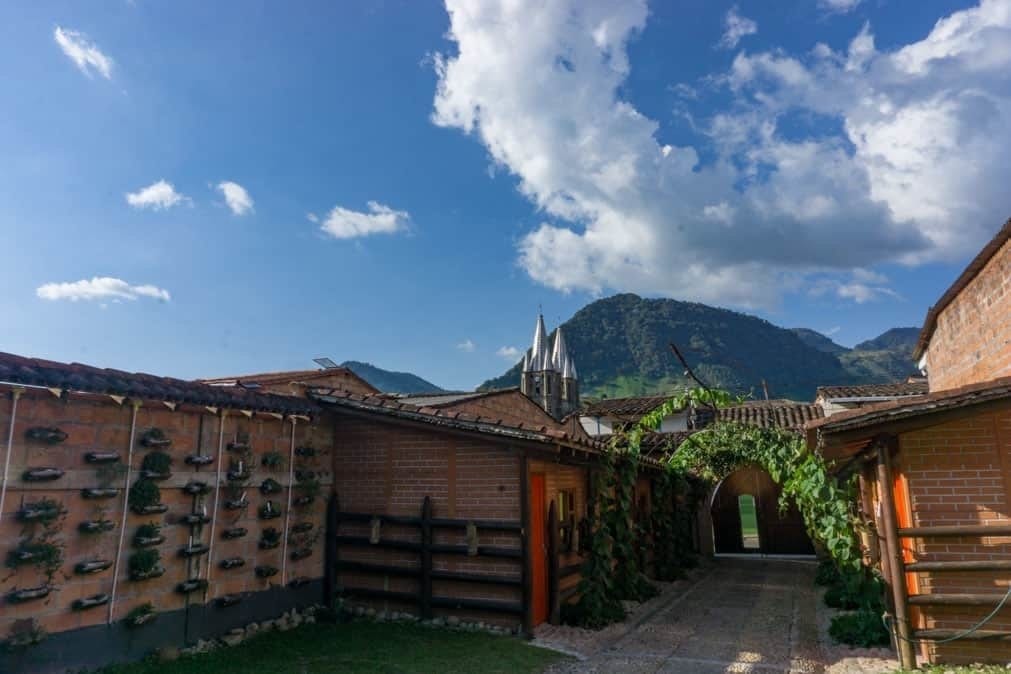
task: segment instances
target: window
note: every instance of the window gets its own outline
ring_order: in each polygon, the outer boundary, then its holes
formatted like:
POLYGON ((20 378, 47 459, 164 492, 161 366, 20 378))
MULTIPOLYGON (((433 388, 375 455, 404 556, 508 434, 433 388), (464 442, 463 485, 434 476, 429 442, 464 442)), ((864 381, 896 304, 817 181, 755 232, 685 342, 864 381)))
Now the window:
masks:
POLYGON ((743 494, 738 497, 742 542, 742 546, 744 550, 758 550, 760 547, 758 527, 756 505, 754 496, 747 494, 743 494))
POLYGON ((559 546, 562 552, 566 553, 574 551, 574 533, 576 525, 575 500, 574 490, 561 490, 558 492, 557 505, 557 509, 559 521, 559 546))

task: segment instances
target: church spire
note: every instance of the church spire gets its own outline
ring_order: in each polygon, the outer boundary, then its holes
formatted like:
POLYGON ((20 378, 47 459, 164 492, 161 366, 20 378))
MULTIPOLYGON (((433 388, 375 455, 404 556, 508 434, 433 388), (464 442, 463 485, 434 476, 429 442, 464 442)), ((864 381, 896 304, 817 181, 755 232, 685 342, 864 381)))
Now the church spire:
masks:
POLYGON ((569 360, 568 352, 561 325, 556 329, 552 358, 552 363, 555 370, 560 371, 564 371, 566 365, 569 360))
POLYGON ((539 314, 535 330, 532 347, 532 353, 530 363, 530 371, 552 370, 553 368, 543 316, 539 314))

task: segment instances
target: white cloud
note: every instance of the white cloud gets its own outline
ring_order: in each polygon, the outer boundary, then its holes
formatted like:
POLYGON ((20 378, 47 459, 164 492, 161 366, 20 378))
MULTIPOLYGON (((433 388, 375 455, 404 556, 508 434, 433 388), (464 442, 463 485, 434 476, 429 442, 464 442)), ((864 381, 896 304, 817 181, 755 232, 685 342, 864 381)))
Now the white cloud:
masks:
POLYGON ((823 334, 830 337, 833 336, 841 331, 841 326, 833 326, 823 332, 823 334))
MULTIPOLYGON (((360 212, 335 206, 320 225, 321 230, 333 237, 339 239, 346 239, 367 236, 374 234, 388 234, 406 230, 410 223, 410 215, 405 211, 398 211, 374 201, 367 202, 368 212, 360 212)), ((309 214, 308 219, 315 223, 318 219, 314 214, 309 214)))
POLYGON ((462 342, 456 345, 456 348, 461 351, 469 353, 476 351, 476 345, 471 339, 467 339, 462 342))
POLYGON ((95 72, 107 79, 111 79, 111 73, 113 65, 112 59, 107 56, 92 42, 82 33, 57 26, 53 35, 56 42, 66 56, 72 60, 79 70, 89 77, 95 72))
POLYGON ((851 11, 861 4, 862 0, 818 0, 818 4, 821 8, 833 13, 847 13, 851 11))
POLYGON ((522 352, 517 347, 511 346, 503 346, 496 351, 496 355, 500 356, 506 360, 513 362, 517 361, 522 356, 522 352))
POLYGON ((724 20, 724 33, 716 46, 727 49, 731 49, 736 48, 741 39, 748 35, 756 34, 759 30, 756 22, 739 14, 737 6, 733 6, 726 14, 724 20))
POLYGON ((108 277, 94 277, 89 280, 85 279, 73 282, 47 283, 37 288, 36 294, 39 298, 52 301, 62 300, 79 301, 110 300, 114 301, 123 300, 135 300, 139 298, 151 298, 167 302, 172 298, 167 290, 151 285, 132 285, 120 279, 108 277))
POLYGON ((253 212, 254 202, 244 187, 234 182, 228 181, 224 181, 218 184, 217 188, 222 194, 227 205, 234 215, 241 216, 253 212))
POLYGON ((473 135, 484 145, 497 168, 515 175, 519 191, 543 213, 541 223, 518 241, 519 263, 533 280, 562 291, 618 289, 751 307, 775 305, 785 288, 801 290, 832 276, 836 292, 855 300, 885 293, 841 286, 884 287, 853 278, 850 270, 890 262, 913 264, 934 260, 957 260, 976 249, 1007 216, 1006 186, 1011 180, 1006 148, 1011 146, 1011 0, 984 0, 979 6, 947 17, 920 41, 894 50, 877 51, 870 26, 859 32, 844 54, 823 46, 795 58, 780 50, 737 55, 729 72, 714 79, 733 100, 699 123, 710 158, 702 162, 694 146, 673 146, 658 140, 658 125, 620 97, 630 70, 627 43, 646 27, 646 1, 569 0, 543 4, 534 0, 448 0, 450 32, 458 53, 434 57, 438 80, 432 121, 473 135), (818 133, 785 136, 780 130, 788 114, 816 120, 818 133))
POLYGON ((188 197, 177 192, 172 184, 162 179, 133 193, 127 193, 125 197, 129 205, 139 209, 148 208, 154 210, 166 209, 190 201, 188 197))

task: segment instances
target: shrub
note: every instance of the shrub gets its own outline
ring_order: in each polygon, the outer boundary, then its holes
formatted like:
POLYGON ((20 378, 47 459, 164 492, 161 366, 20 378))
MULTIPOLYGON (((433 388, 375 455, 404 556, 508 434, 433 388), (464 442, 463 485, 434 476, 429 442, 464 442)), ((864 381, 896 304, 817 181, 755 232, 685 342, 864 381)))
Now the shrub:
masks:
POLYGON ((153 472, 151 473, 165 474, 169 473, 172 461, 172 459, 167 453, 159 451, 153 451, 145 455, 142 464, 142 470, 153 472))
POLYGON ((129 568, 132 575, 142 575, 150 572, 157 568, 160 562, 160 554, 158 550, 154 548, 145 548, 134 553, 130 556, 129 563, 129 568))
POLYGON ((142 479, 136 482, 131 488, 129 494, 129 502, 131 507, 135 509, 140 509, 151 506, 160 504, 160 490, 154 482, 142 479))
POLYGON ((844 614, 833 617, 829 629, 829 633, 836 642, 862 647, 879 646, 889 645, 890 641, 890 636, 884 625, 880 614, 867 610, 862 610, 855 613, 844 614))
POLYGON ((860 600, 859 596, 854 596, 844 584, 838 584, 831 587, 825 592, 824 600, 825 605, 832 608, 846 610, 854 610, 860 607, 860 600))
POLYGON ((830 586, 841 582, 842 577, 835 563, 830 559, 825 559, 819 563, 815 578, 815 584, 822 586, 830 586))

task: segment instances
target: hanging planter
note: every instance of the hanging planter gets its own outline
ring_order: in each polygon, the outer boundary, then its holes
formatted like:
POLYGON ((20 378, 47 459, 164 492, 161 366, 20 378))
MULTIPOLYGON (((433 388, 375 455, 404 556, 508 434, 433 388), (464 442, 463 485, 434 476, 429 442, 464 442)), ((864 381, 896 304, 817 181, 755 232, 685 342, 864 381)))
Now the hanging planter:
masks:
POLYGON ((57 444, 62 442, 67 439, 68 434, 56 427, 34 427, 27 430, 25 436, 29 440, 49 444, 57 444))
POLYGON ((251 449, 250 444, 247 440, 236 440, 228 443, 227 446, 228 451, 239 452, 247 452, 251 449))
POLYGON ((233 606, 243 601, 241 595, 235 594, 227 594, 218 598, 215 603, 218 608, 225 608, 233 606))
POLYGON ((58 518, 63 512, 60 503, 52 499, 42 499, 42 500, 25 505, 17 511, 17 520, 24 522, 50 522, 58 518))
POLYGON ((225 570, 237 568, 244 566, 245 562, 244 558, 238 557, 232 557, 224 559, 220 563, 220 567, 225 570))
POLYGON ((160 554, 158 550, 153 548, 145 548, 133 553, 129 559, 129 568, 131 580, 141 580, 161 576, 165 571, 160 562, 160 554))
POLYGON ((184 524, 190 526, 197 526, 209 523, 211 520, 210 516, 202 513, 191 513, 182 517, 180 521, 184 524))
POLYGON ((276 480, 272 478, 266 478, 261 484, 259 488, 262 494, 267 495, 279 493, 283 490, 283 486, 276 480))
POLYGON ((312 504, 316 498, 313 496, 306 495, 304 496, 297 497, 292 500, 293 506, 302 507, 312 504))
POLYGON ((89 452, 85 454, 85 462, 93 464, 101 464, 114 463, 120 461, 120 455, 115 452, 89 452))
POLYGON ((150 601, 134 608, 124 617, 123 621, 126 626, 130 628, 136 628, 147 624, 153 621, 157 615, 155 611, 154 606, 150 601))
POLYGON ((98 594, 90 597, 77 599, 72 604, 72 608, 75 610, 85 610, 100 606, 108 603, 110 599, 109 594, 98 594))
POLYGON ((156 484, 149 480, 139 480, 130 488, 129 497, 129 503, 132 510, 139 514, 149 514, 165 512, 168 506, 161 504, 160 494, 160 490, 156 484))
POLYGON ((189 579, 178 584, 175 589, 179 593, 184 594, 188 594, 196 591, 205 589, 208 585, 207 579, 189 579))
POLYGON ((75 565, 75 573, 82 575, 94 574, 109 569, 114 563, 110 560, 90 560, 88 561, 80 562, 75 565))
POLYGON ((288 585, 289 587, 295 589, 307 585, 311 582, 310 578, 304 576, 300 576, 291 580, 288 585))
POLYGON ((247 535, 248 531, 246 528, 240 527, 233 528, 225 529, 222 533, 222 538, 229 540, 241 538, 247 535))
POLYGON ((242 462, 239 462, 239 468, 227 471, 226 476, 227 480, 231 482, 245 482, 249 480, 251 476, 250 472, 242 467, 242 462))
POLYGON ((38 542, 22 541, 17 548, 8 553, 6 565, 10 568, 15 568, 27 565, 33 565, 42 568, 59 565, 62 560, 62 553, 59 547, 52 543, 44 542, 38 542))
POLYGON ((41 643, 46 638, 47 633, 34 618, 27 618, 14 621, 8 634, 8 639, 4 642, 8 650, 20 650, 41 643))
POLYGON ((279 531, 272 527, 268 527, 261 532, 261 537, 258 545, 260 549, 272 549, 278 547, 281 541, 281 535, 279 531))
POLYGON ((133 541, 134 547, 143 548, 157 546, 166 540, 160 533, 162 527, 156 523, 152 522, 139 526, 134 536, 133 541))
POLYGON ((281 452, 273 451, 268 451, 261 457, 261 465, 266 468, 273 470, 277 470, 283 467, 285 463, 285 457, 281 452))
POLYGON ((115 497, 119 492, 118 488, 106 487, 101 487, 97 488, 85 488, 81 490, 81 496, 85 499, 102 499, 115 497))
POLYGON ((291 531, 296 534, 300 534, 310 532, 313 528, 313 523, 309 522, 301 522, 296 524, 291 527, 291 531))
POLYGON ((260 519, 265 520, 275 519, 281 516, 281 511, 279 507, 275 506, 271 500, 269 500, 259 507, 258 512, 260 519))
POLYGON ((185 461, 188 465, 197 466, 210 465, 214 460, 214 456, 210 455, 190 455, 186 457, 185 461))
POLYGON ((275 567, 266 565, 256 566, 254 571, 256 576, 263 579, 271 577, 277 574, 280 571, 275 567))
POLYGON ((311 446, 300 446, 295 448, 295 455, 304 458, 315 457, 317 452, 315 448, 311 446))
POLYGON ((64 474, 64 470, 54 467, 40 467, 25 470, 22 475, 22 479, 27 482, 35 482, 52 481, 61 478, 64 474))
POLYGON ((304 483, 315 479, 316 475, 315 471, 304 469, 294 471, 295 480, 300 483, 304 483))
POLYGON ((195 496, 205 494, 209 492, 210 488, 207 483, 199 481, 189 481, 182 489, 184 493, 195 496))
POLYGON ((48 585, 41 586, 12 591, 6 596, 9 603, 19 603, 31 601, 44 598, 50 594, 52 587, 48 585))
POLYGON ((141 466, 141 476, 149 480, 163 480, 171 477, 171 468, 172 459, 167 453, 159 451, 152 451, 145 456, 141 466))
POLYGON ((161 428, 148 428, 141 434, 140 442, 144 447, 153 448, 166 447, 170 445, 172 441, 167 436, 161 428))
POLYGON ((205 554, 209 551, 209 546, 202 543, 196 543, 180 549, 179 554, 181 557, 188 558, 199 556, 205 554))
POLYGON ((247 508, 250 502, 245 497, 245 493, 243 493, 241 497, 237 499, 227 500, 223 504, 226 510, 241 510, 247 508))
POLYGON ((78 529, 81 533, 88 534, 93 534, 107 532, 115 528, 115 524, 110 520, 93 520, 79 523, 78 529))
POLYGON ((291 560, 296 561, 310 557, 312 554, 311 548, 303 548, 295 550, 291 554, 291 560))

